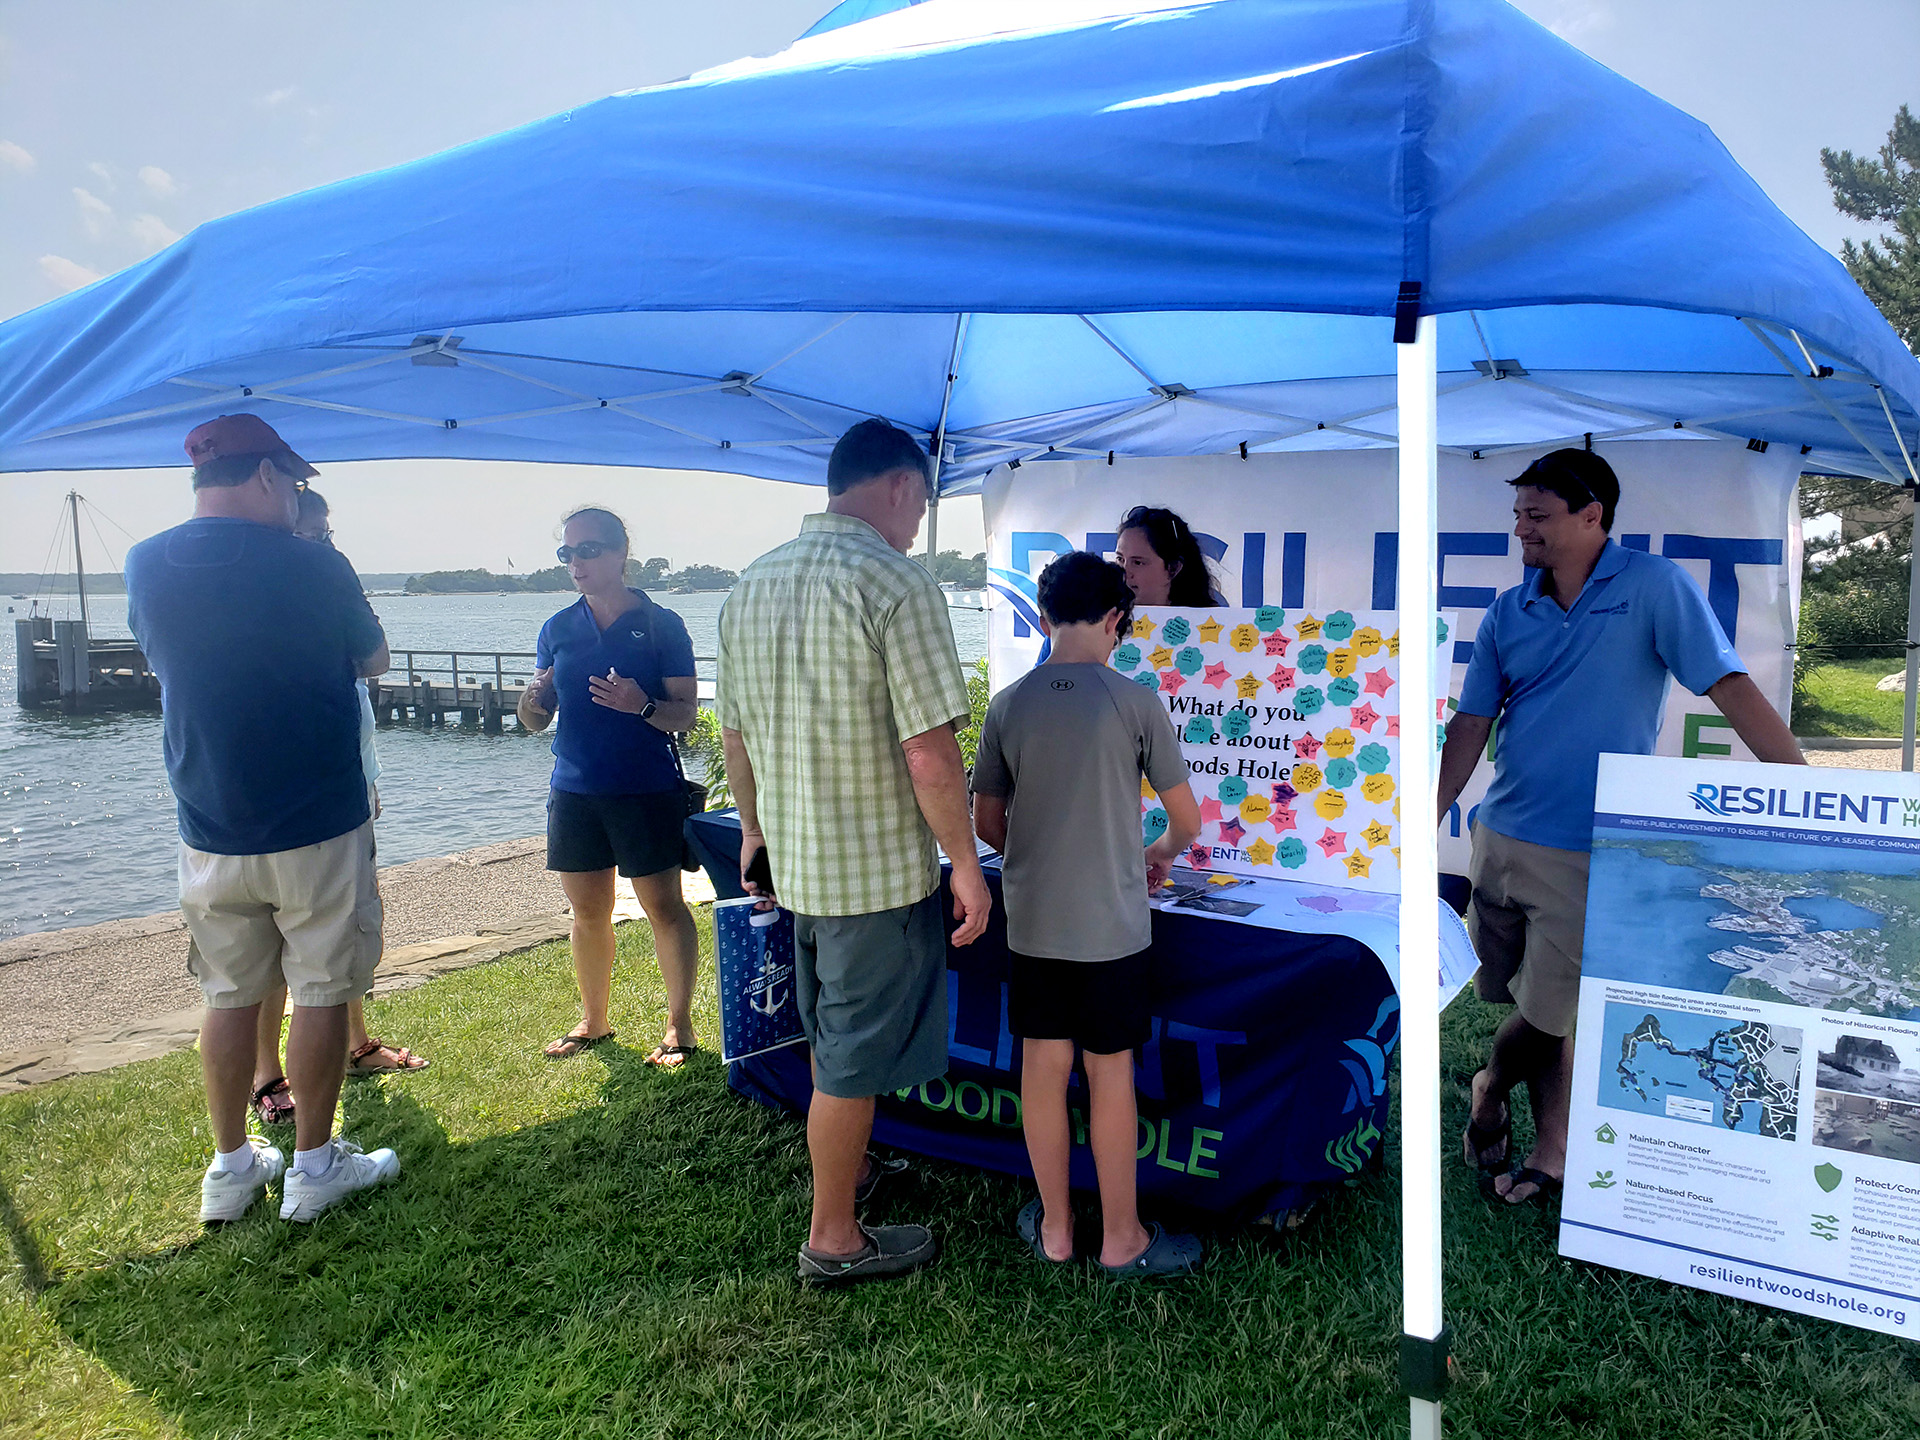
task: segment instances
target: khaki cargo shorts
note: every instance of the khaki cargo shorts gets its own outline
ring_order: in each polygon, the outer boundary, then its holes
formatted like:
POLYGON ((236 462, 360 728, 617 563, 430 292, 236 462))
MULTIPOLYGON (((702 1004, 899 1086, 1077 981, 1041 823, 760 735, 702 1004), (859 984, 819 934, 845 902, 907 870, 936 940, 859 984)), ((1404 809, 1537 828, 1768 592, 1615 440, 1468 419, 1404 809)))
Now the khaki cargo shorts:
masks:
POLYGON ((1469 877, 1473 891, 1466 922, 1480 964, 1475 976, 1475 994, 1491 1003, 1514 1003, 1523 1019, 1545 1034, 1564 1037, 1572 1033, 1577 1015, 1590 853, 1535 845, 1475 824, 1469 877))
POLYGON ((240 856, 206 853, 181 844, 179 863, 180 906, 192 939, 188 963, 211 1009, 241 1009, 257 1004, 283 978, 295 1006, 332 1007, 368 992, 381 952, 382 909, 375 878, 373 822, 369 821, 357 829, 319 844, 266 854, 240 856))

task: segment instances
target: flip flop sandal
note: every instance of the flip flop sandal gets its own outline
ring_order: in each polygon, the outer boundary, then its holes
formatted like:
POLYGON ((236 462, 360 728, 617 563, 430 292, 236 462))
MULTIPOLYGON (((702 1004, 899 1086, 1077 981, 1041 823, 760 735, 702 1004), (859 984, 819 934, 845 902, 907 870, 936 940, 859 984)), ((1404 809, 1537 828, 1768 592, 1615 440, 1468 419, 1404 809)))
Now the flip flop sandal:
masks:
POLYGON ((1145 1249, 1131 1261, 1119 1266, 1109 1266, 1102 1262, 1099 1267, 1114 1280, 1126 1280, 1189 1275, 1198 1269, 1203 1255, 1203 1245, 1196 1236, 1170 1234, 1156 1221, 1148 1226, 1149 1242, 1145 1249))
POLYGON ((427 1068, 429 1063, 425 1058, 414 1055, 405 1046, 395 1047, 370 1036, 366 1044, 350 1052, 346 1075, 353 1078, 363 1078, 388 1073, 408 1072, 427 1068), (382 1052, 396 1056, 397 1063, 390 1065, 368 1065, 366 1060, 382 1052))
POLYGON ((1512 1128, 1511 1108, 1503 1101, 1501 1111, 1501 1120, 1494 1126, 1484 1127, 1470 1119, 1463 1136, 1463 1158, 1484 1177, 1491 1178, 1507 1172, 1512 1128), (1500 1152, 1497 1159, 1482 1159, 1482 1154, 1497 1147, 1500 1152))
POLYGON ((670 1070, 681 1068, 691 1057, 699 1052, 699 1047, 692 1045, 671 1045, 659 1044, 644 1058, 643 1063, 649 1066, 670 1070))
POLYGON ((568 1034, 551 1043, 542 1053, 550 1060, 561 1060, 572 1057, 615 1038, 616 1031, 610 1030, 598 1036, 587 1036, 575 1034, 568 1034))
POLYGON ((1041 1231, 1044 1209, 1042 1199, 1036 1198, 1022 1208, 1016 1218, 1016 1230, 1038 1259, 1049 1265, 1061 1265, 1071 1263, 1078 1255, 1071 1254, 1064 1260, 1058 1260, 1046 1251, 1041 1231))
POLYGON ((1563 1192, 1564 1184, 1562 1177, 1555 1177, 1532 1167, 1522 1167, 1513 1173, 1513 1188, 1526 1183, 1536 1187, 1533 1193, 1519 1200, 1511 1199, 1511 1188, 1506 1196, 1500 1197, 1506 1205, 1516 1208, 1536 1203, 1544 1209, 1550 1200, 1558 1199, 1563 1192))
POLYGON ((250 1107, 263 1125, 285 1125, 294 1123, 296 1111, 288 1080, 282 1075, 258 1088, 253 1095, 250 1107))

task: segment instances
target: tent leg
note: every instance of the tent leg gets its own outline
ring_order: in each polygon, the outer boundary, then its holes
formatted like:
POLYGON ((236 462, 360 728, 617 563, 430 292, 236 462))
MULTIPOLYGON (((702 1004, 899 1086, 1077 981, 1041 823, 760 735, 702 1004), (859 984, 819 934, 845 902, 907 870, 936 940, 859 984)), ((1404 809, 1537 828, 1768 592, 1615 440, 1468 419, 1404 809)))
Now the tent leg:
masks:
POLYGON ((1906 635, 1902 771, 1911 772, 1915 770, 1916 727, 1916 675, 1920 670, 1920 565, 1910 558, 1909 610, 1906 635))
POLYGON ((1441 1193, 1436 775, 1435 730, 1441 686, 1432 634, 1436 585, 1437 396, 1436 321, 1423 316, 1413 342, 1397 346, 1399 433, 1398 483, 1401 748, 1400 755, 1402 806, 1400 939, 1403 1316, 1403 1384, 1410 1396, 1411 1434, 1418 1440, 1438 1440, 1445 1375, 1441 1255, 1441 1193))
POLYGON ((939 498, 936 493, 929 500, 927 515, 927 554, 931 560, 936 559, 939 553, 938 546, 938 522, 939 498))

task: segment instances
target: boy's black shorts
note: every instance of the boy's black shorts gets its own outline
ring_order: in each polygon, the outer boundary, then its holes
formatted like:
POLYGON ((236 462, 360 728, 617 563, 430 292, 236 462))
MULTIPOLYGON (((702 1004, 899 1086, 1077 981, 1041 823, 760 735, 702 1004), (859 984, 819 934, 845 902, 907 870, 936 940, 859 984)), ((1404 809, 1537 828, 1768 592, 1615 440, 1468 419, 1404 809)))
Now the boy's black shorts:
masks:
POLYGON ((1014 1034, 1024 1039, 1066 1039, 1092 1054, 1111 1054, 1134 1049, 1149 1041, 1152 998, 1150 949, 1108 961, 1074 961, 1010 954, 1009 1025, 1014 1034))

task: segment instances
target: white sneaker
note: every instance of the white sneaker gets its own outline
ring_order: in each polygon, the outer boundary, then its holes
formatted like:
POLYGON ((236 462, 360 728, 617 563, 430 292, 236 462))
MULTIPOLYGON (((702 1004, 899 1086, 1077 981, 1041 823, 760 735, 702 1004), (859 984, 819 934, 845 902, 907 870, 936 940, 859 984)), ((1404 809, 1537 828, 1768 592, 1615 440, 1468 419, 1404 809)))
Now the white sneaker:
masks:
POLYGON ((324 1175, 314 1176, 295 1169, 288 1169, 280 1213, 281 1220, 310 1223, 323 1212, 354 1192, 397 1179, 400 1168, 396 1153, 387 1147, 364 1153, 359 1144, 337 1137, 330 1142, 333 1153, 333 1165, 324 1175))
POLYGON ((281 1151, 259 1136, 248 1135, 247 1140, 253 1156, 251 1169, 238 1172, 219 1170, 210 1165, 203 1179, 200 1218, 202 1224, 222 1223, 239 1219, 264 1193, 269 1185, 280 1178, 287 1164, 281 1151))

